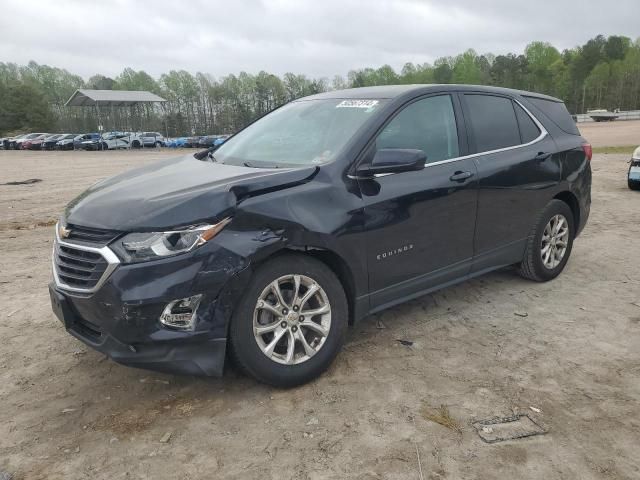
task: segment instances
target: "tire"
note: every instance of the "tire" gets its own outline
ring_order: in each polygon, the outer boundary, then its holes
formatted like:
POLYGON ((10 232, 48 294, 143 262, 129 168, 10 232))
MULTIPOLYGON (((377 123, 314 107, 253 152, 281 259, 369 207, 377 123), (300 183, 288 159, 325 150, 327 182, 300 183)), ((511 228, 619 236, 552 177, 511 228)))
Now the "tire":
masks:
POLYGON ((141 147, 141 143, 137 140, 134 140, 131 144, 132 147, 135 148, 139 148, 141 147))
POLYGON ((575 221, 570 207, 563 201, 554 199, 542 210, 531 233, 528 237, 523 260, 520 265, 519 272, 522 277, 535 281, 542 282, 554 279, 562 272, 570 256, 575 235, 575 221), (562 217, 566 226, 566 235, 551 242, 545 241, 545 245, 551 243, 547 249, 554 253, 554 244, 557 251, 561 250, 564 242, 564 251, 559 259, 552 252, 547 263, 543 259, 543 243, 543 236, 547 238, 545 231, 549 225, 553 230, 554 225, 551 221, 562 217))
POLYGON ((108 144, 107 144, 103 142, 101 145, 100 151, 101 150, 107 150, 109 149, 108 144))
POLYGON ((155 143, 155 147, 158 148, 162 147, 162 145, 163 147, 162 142, 158 141, 156 142, 155 143))
POLYGON ((632 190, 640 190, 640 182, 639 182, 628 180, 628 188, 632 190))
POLYGON ((232 317, 229 334, 230 355, 239 368, 259 381, 280 388, 291 387, 305 383, 317 377, 328 368, 342 347, 348 323, 348 307, 344 291, 338 277, 324 264, 306 255, 288 254, 276 258, 258 267, 238 304, 232 317), (312 294, 309 300, 302 304, 298 314, 291 309, 295 277, 300 281, 298 289, 302 301, 307 291, 307 285, 312 286, 315 282, 321 290, 312 294), (282 315, 281 305, 269 285, 279 280, 281 295, 289 315, 282 315), (311 310, 318 310, 328 303, 330 312, 304 318, 303 314, 311 310), (273 330, 260 335, 254 333, 254 326, 264 326, 273 330), (276 335, 280 335, 270 353, 265 353, 274 342, 276 335), (258 308, 258 303, 267 304, 273 308, 258 308), (320 327, 329 333, 323 335, 316 330, 320 327), (281 313, 277 317, 272 313, 273 309, 281 313), (302 332, 306 347, 299 337, 302 332), (311 323, 317 324, 314 328, 306 327, 311 323), (294 337, 292 349, 288 348, 294 337))

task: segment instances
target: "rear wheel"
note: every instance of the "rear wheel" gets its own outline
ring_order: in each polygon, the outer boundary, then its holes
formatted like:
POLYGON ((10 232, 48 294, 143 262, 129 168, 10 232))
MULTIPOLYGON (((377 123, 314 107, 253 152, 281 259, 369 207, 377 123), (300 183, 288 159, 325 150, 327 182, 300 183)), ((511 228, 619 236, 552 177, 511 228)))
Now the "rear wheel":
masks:
POLYGON ((570 255, 575 234, 575 228, 573 214, 568 205, 562 201, 554 199, 542 211, 532 232, 527 241, 524 258, 520 266, 520 273, 523 277, 539 282, 551 280, 559 275, 566 265, 570 255))
POLYGON ((162 147, 162 143, 160 141, 156 141, 158 142, 155 142, 155 147, 158 148, 162 147))
POLYGON ((301 255, 286 255, 277 258, 259 267, 255 273, 235 311, 230 328, 230 344, 232 357, 242 369, 259 381, 279 387, 290 387, 308 382, 326 370, 340 350, 343 343, 348 322, 348 310, 345 295, 339 280, 327 266, 317 260, 301 255))
POLYGON ((632 190, 640 190, 640 181, 637 182, 635 181, 628 180, 628 188, 632 190))
POLYGON ((108 150, 108 144, 105 143, 107 142, 103 142, 101 145, 101 150, 108 150))
POLYGON ((135 148, 140 148, 141 146, 141 145, 140 141, 136 140, 134 140, 131 144, 132 147, 135 148))

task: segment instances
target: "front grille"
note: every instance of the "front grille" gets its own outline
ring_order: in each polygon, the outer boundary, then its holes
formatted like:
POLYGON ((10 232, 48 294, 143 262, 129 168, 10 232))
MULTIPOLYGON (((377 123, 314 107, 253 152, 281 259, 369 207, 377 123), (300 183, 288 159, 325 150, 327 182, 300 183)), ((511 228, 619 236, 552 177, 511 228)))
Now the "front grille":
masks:
POLYGON ((106 259, 98 252, 89 251, 66 244, 60 244, 56 242, 54 257, 54 266, 59 281, 67 286, 75 288, 89 290, 95 287, 105 273, 109 265, 106 259))
POLYGON ((65 240, 87 243, 103 246, 109 243, 119 236, 119 232, 111 230, 105 230, 86 227, 70 224, 65 225, 70 231, 69 235, 65 240))

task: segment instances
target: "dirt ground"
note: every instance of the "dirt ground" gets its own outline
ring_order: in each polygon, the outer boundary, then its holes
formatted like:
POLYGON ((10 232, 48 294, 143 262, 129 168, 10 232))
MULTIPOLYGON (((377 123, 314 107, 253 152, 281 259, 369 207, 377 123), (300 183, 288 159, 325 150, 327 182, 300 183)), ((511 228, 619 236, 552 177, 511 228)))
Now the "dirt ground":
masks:
MULTIPOLYGON (((222 379, 169 376, 119 366, 68 335, 51 312, 47 292, 53 231, 50 224, 68 201, 96 180, 170 154, 156 150, 140 152, 0 152, 0 183, 39 177, 43 181, 29 185, 0 185, 0 471, 12 472, 16 479, 266 479, 640 479, 640 225, 640 195, 627 189, 625 155, 596 155, 593 161, 593 207, 588 225, 576 242, 566 270, 557 280, 541 284, 526 281, 506 269, 413 301, 364 320, 351 331, 346 346, 329 371, 313 383, 291 390, 276 390, 229 371, 222 379), (527 413, 547 434, 492 444, 482 442, 472 425, 475 421, 527 413)), ((619 138, 618 125, 592 125, 587 136, 595 144, 607 127, 619 138)), ((628 136, 614 142, 634 144, 628 136)))
POLYGON ((631 121, 581 123, 578 126, 581 133, 594 147, 615 146, 636 146, 640 145, 640 120, 635 120, 631 121))

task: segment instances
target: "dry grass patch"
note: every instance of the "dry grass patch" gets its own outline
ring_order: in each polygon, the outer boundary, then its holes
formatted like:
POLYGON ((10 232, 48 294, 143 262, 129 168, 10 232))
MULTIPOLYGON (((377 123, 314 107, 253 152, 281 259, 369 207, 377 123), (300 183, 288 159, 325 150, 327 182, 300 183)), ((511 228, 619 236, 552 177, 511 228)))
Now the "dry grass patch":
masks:
POLYGON ((421 411, 423 418, 441 425, 461 435, 462 433, 462 428, 460 423, 456 419, 452 417, 447 406, 445 405, 440 405, 437 409, 433 409, 427 406, 424 406, 421 411))

